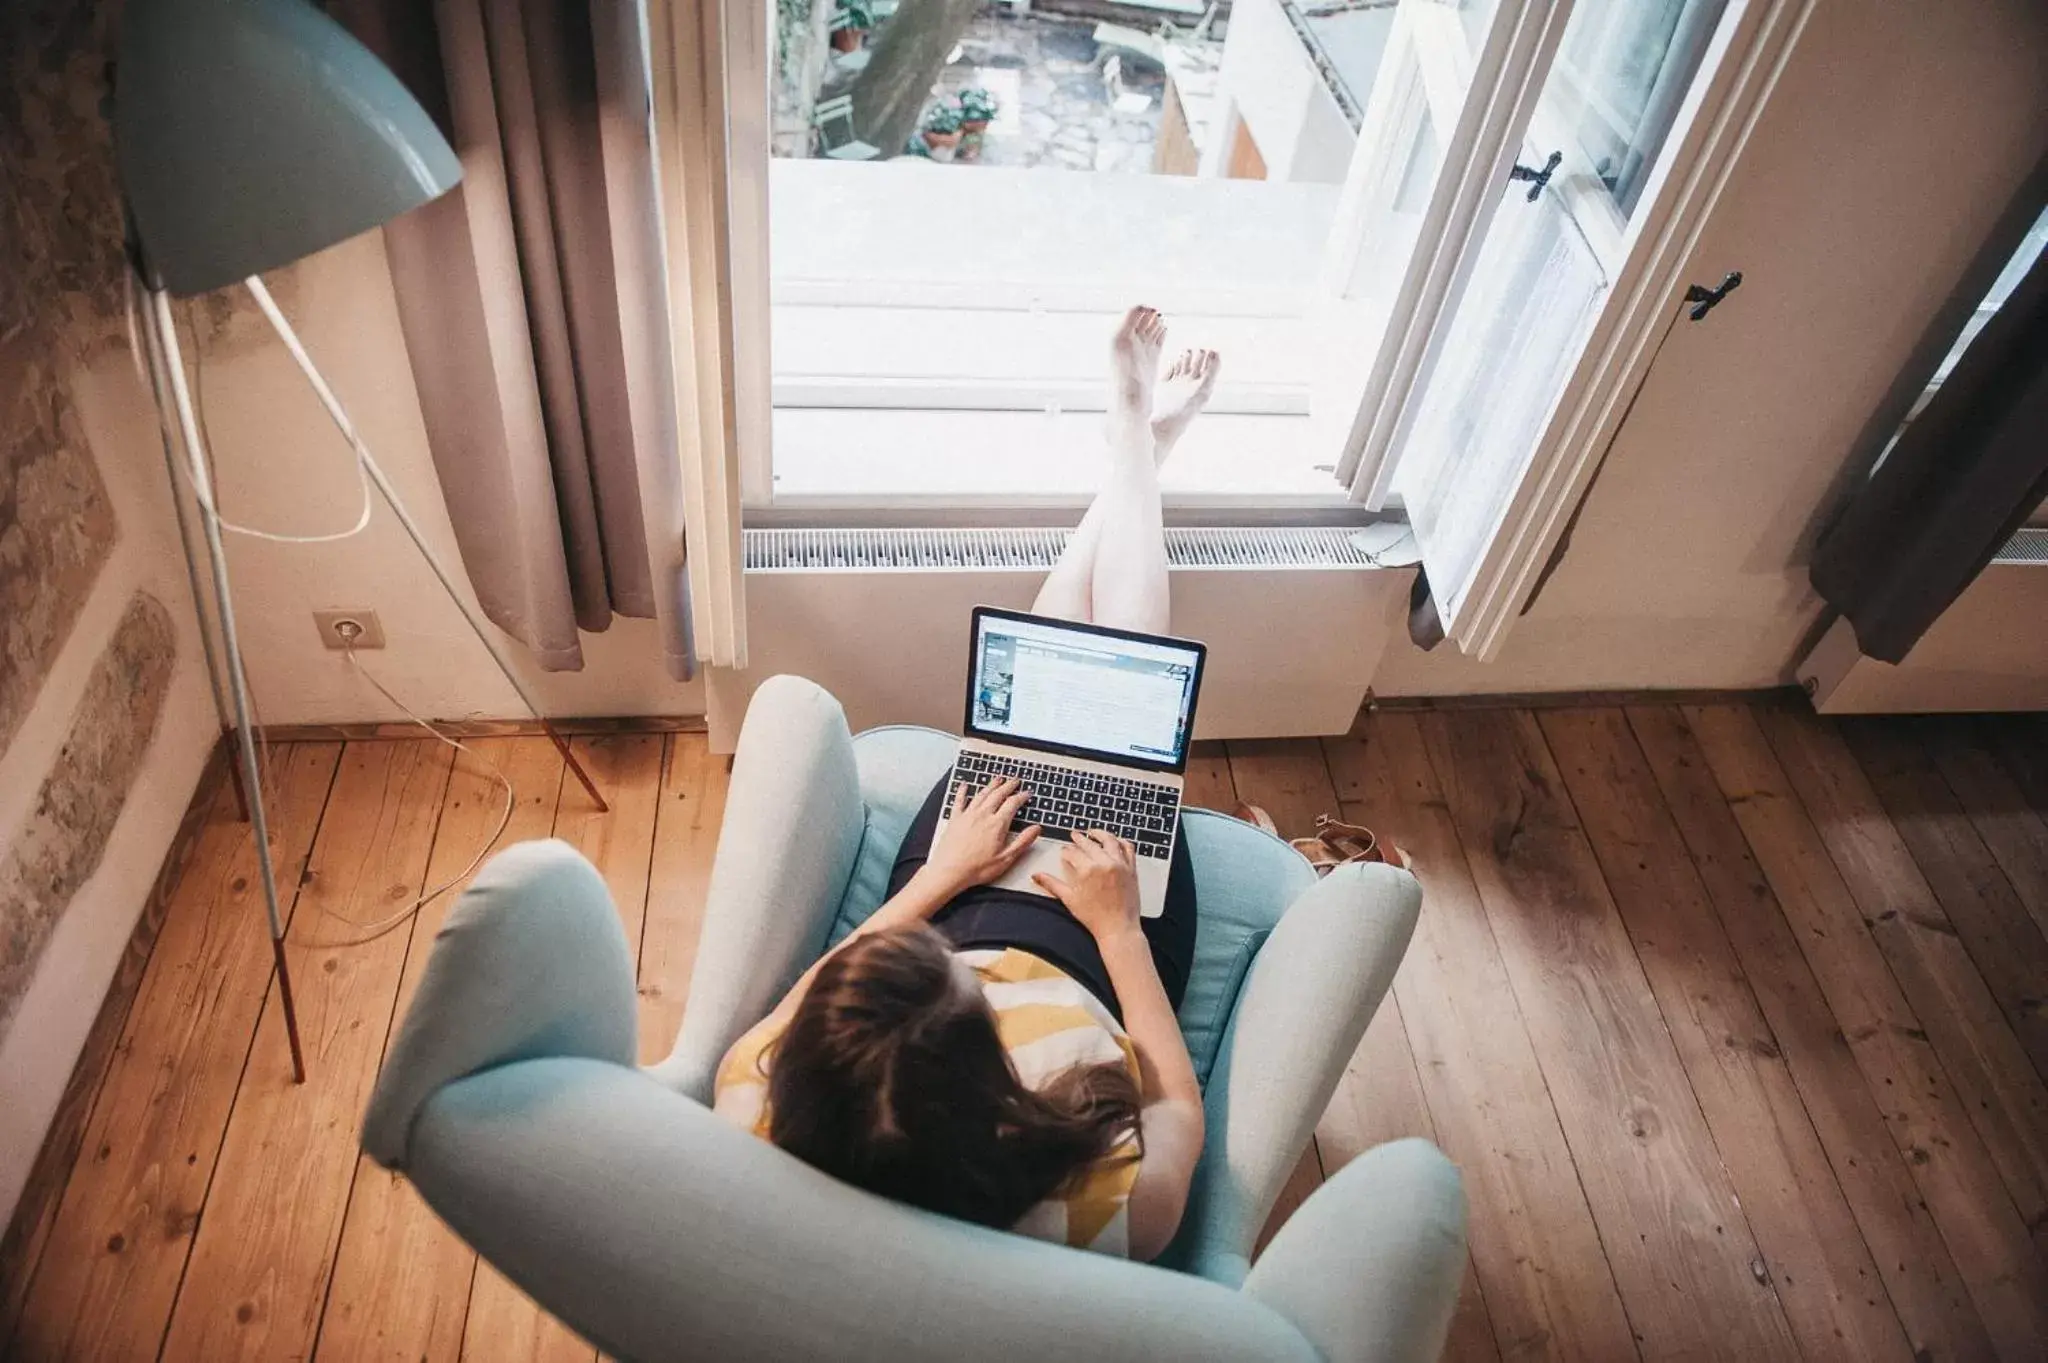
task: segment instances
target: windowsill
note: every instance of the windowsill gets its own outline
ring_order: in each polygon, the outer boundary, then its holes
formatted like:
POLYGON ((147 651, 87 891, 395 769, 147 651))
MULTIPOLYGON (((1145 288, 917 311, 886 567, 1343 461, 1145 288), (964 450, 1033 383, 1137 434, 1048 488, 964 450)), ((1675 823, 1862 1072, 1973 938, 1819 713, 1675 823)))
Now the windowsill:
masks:
POLYGON ((1108 336, 1123 309, 1142 300, 1169 313, 1169 348, 1212 347, 1225 357, 1221 383, 1161 477, 1170 505, 1330 506, 1346 500, 1307 417, 1315 345, 1304 317, 1334 205, 1336 186, 892 162, 854 165, 812 160, 773 162, 773 494, 775 506, 1066 506, 1085 502, 1100 482, 1108 336))

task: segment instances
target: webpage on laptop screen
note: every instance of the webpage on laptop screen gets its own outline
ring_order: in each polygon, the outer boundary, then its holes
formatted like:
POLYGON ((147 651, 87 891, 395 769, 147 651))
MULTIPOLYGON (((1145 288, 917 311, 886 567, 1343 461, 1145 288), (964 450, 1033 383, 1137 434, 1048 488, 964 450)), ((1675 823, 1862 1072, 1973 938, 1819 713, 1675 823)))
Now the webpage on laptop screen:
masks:
POLYGON ((1114 759, 1177 762, 1186 739, 1198 653, 1185 647, 1116 639, 1050 625, 984 617, 979 642, 973 702, 973 726, 982 732, 1088 749, 1114 759))

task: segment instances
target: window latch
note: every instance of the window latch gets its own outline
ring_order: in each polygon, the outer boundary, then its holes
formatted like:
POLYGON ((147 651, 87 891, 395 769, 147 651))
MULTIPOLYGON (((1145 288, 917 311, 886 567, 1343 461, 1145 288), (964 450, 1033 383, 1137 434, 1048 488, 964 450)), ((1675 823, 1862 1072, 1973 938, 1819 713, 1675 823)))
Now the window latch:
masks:
POLYGON ((1531 186, 1526 196, 1528 202, 1535 203, 1562 161, 1561 151, 1552 151, 1540 171, 1518 163, 1512 166, 1509 172, 1510 182, 1528 182, 1531 186))
POLYGON ((1742 284, 1743 276, 1739 271, 1730 271, 1717 287, 1711 288, 1696 284, 1689 285, 1684 296, 1684 303, 1690 305, 1689 316, 1692 321, 1700 321, 1730 293, 1742 284))

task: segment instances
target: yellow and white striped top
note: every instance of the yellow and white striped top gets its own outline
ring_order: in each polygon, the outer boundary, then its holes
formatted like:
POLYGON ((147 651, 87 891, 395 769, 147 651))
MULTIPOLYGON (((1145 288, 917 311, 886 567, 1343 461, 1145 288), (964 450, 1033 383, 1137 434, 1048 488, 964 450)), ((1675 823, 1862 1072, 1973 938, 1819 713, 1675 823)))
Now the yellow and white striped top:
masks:
MULTIPOLYGON (((1135 1081, 1139 1073, 1135 1048, 1116 1020, 1090 992, 1059 968, 1026 952, 1011 947, 959 953, 975 969, 995 1019, 998 1035, 1022 1084, 1036 1090, 1074 1066, 1118 1062, 1128 1067, 1135 1081)), ((1118 1256, 1128 1256, 1128 1201, 1138 1173, 1137 1138, 1132 1133, 1103 1160, 1032 1210, 1011 1229, 1024 1235, 1118 1256)), ((769 1129, 767 1102, 768 1051, 780 1032, 765 1020, 736 1041, 721 1062, 715 1082, 715 1112, 765 1139, 769 1129)))

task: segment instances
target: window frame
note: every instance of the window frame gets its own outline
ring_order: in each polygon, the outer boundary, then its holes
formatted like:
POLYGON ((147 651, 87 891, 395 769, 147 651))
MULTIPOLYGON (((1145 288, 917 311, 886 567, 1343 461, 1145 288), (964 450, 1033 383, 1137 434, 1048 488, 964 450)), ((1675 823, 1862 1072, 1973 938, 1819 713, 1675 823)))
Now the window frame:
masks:
MULTIPOLYGON (((699 654, 714 665, 743 666, 746 656, 740 534, 742 508, 773 509, 767 174, 769 151, 770 10, 760 0, 649 0, 650 49, 674 343, 690 577, 699 654)), ((1631 214, 1610 246, 1617 262, 1608 294, 1476 571, 1452 636, 1464 652, 1494 656, 1647 372, 1654 335, 1675 311, 1702 228, 1815 0, 1729 0, 1631 214)), ((1354 504, 1382 506, 1397 437, 1412 413, 1515 156, 1525 139, 1571 8, 1570 0, 1499 0, 1458 123, 1412 260, 1338 465, 1354 504)), ((1582 223, 1619 219, 1620 210, 1588 164, 1556 185, 1582 223)), ((959 520, 985 520, 992 506, 961 507, 959 520)), ((850 516, 875 507, 865 500, 842 508, 850 516)), ((1296 506, 1301 515, 1325 514, 1332 508, 1296 506)), ((1552 143, 1573 157, 1575 137, 1552 143)))

